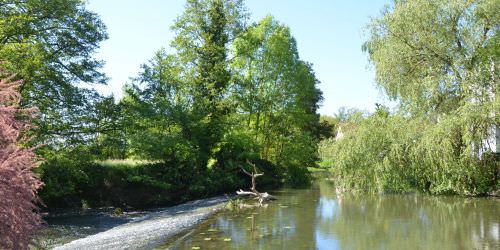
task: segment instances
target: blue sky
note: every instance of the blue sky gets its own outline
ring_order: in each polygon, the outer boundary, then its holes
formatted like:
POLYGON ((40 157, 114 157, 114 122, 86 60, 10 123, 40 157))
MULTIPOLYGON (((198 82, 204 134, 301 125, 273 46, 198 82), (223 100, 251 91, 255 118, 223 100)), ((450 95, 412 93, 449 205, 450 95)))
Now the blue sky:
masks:
MULTIPOLYGON (((250 12, 252 21, 256 21, 268 14, 272 15, 281 22, 289 26, 298 44, 299 53, 302 59, 312 63, 317 77, 321 82, 320 87, 325 98, 319 113, 333 115, 341 106, 353 107, 372 111, 376 102, 385 104, 389 103, 375 86, 373 68, 369 66, 366 54, 361 51, 361 45, 366 39, 363 29, 369 22, 371 17, 378 16, 383 7, 389 0, 352 1, 344 0, 247 0, 246 5, 250 12)), ((138 73, 140 65, 153 56, 154 52, 163 47, 167 48, 174 35, 170 28, 176 17, 182 13, 185 0, 88 0, 88 8, 99 14, 108 27, 109 39, 101 44, 97 57, 106 61, 104 72, 111 78, 107 86, 99 86, 98 89, 105 94, 113 93, 116 97, 122 97, 122 86, 138 73)))

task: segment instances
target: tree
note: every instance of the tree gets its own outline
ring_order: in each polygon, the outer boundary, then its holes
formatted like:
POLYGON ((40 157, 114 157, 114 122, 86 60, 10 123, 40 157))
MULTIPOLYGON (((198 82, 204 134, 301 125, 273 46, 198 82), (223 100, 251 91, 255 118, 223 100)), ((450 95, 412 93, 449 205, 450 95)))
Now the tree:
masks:
POLYGON ((241 123, 243 130, 251 131, 256 141, 261 149, 259 154, 262 159, 269 160, 279 165, 290 167, 290 174, 296 169, 303 169, 307 166, 314 166, 317 159, 317 141, 322 133, 317 112, 318 105, 322 99, 322 93, 316 86, 319 82, 316 78, 310 64, 300 60, 295 40, 290 33, 289 28, 279 23, 269 15, 259 22, 249 27, 233 44, 233 48, 235 57, 232 66, 236 83, 232 88, 232 97, 237 105, 237 113, 242 115, 244 119, 241 123))
POLYGON ((468 195, 478 195, 485 194, 498 187, 498 162, 493 153, 494 149, 486 139, 492 136, 494 127, 500 126, 500 101, 498 97, 499 61, 498 44, 500 17, 500 2, 496 0, 484 0, 470 1, 462 0, 444 1, 411 0, 405 1, 395 0, 392 5, 385 9, 380 17, 374 19, 370 25, 370 37, 363 47, 375 67, 377 84, 400 106, 391 115, 386 108, 378 105, 375 114, 361 121, 339 141, 333 144, 336 160, 335 165, 339 176, 346 181, 346 186, 364 189, 407 191, 413 189, 434 193, 452 193, 468 195))
POLYGON ((251 184, 250 191, 243 191, 241 188, 240 190, 236 192, 239 196, 245 196, 249 195, 254 196, 255 199, 259 201, 259 202, 261 206, 264 201, 276 199, 274 196, 268 194, 267 192, 263 193, 258 192, 256 188, 256 178, 265 175, 262 173, 258 173, 256 166, 250 162, 246 162, 253 167, 253 171, 246 171, 244 167, 240 167, 243 172, 251 178, 251 184))
POLYGON ((230 0, 189 0, 183 13, 171 28, 178 34, 171 45, 177 50, 179 59, 184 65, 183 70, 188 84, 189 94, 192 98, 191 117, 193 127, 182 130, 188 130, 189 140, 193 140, 199 150, 201 166, 205 166, 208 161, 213 155, 213 151, 221 141, 225 128, 225 120, 230 108, 226 100, 227 89, 230 84, 230 74, 228 66, 228 44, 244 29, 246 14, 241 0, 234 1, 230 0))
MULTIPOLYGON (((39 202, 37 195, 37 190, 43 185, 37 176, 32 171, 36 166, 37 159, 31 148, 23 148, 20 146, 28 141, 22 134, 32 127, 26 119, 29 119, 35 111, 35 109, 25 109, 19 108, 20 99, 20 95, 17 91, 21 84, 21 81, 12 81, 14 75, 6 77, 2 77, 0 81, 0 194, 1 198, 0 207, 0 219, 2 222, 0 225, 0 248, 7 249, 28 249, 29 244, 37 228, 41 223, 41 219, 37 211, 37 202, 39 202)), ((5 72, 0 69, 0 76, 4 76, 5 72)))
POLYGON ((429 116, 439 123, 452 115, 464 118, 457 128, 456 151, 465 154, 462 145, 475 145, 474 153, 478 155, 489 148, 480 141, 491 136, 492 128, 500 124, 500 117, 495 114, 500 108, 500 99, 498 98, 499 60, 498 41, 500 25, 500 4, 499 0, 469 1, 460 0, 448 1, 438 1, 415 0, 411 1, 395 1, 393 7, 385 11, 382 17, 375 19, 371 25, 371 38, 364 46, 377 70, 377 82, 394 100, 398 100, 405 111, 414 116, 423 115, 429 116))
POLYGON ((12 72, 18 72, 18 77, 23 79, 24 83, 19 89, 23 97, 22 107, 37 106, 42 114, 37 122, 38 140, 50 139, 56 141, 70 137, 76 138, 85 133, 81 131, 86 125, 80 119, 86 116, 89 108, 95 99, 99 97, 94 90, 81 87, 91 83, 105 83, 106 78, 99 70, 103 63, 92 57, 100 42, 107 38, 104 25, 96 14, 85 9, 85 0, 5 0, 0 2, 0 58, 8 62, 3 65, 12 72))
POLYGON ((320 125, 319 129, 320 139, 322 140, 335 137, 336 136, 340 121, 338 118, 326 115, 321 115, 320 118, 320 125))
POLYGON ((371 25, 371 37, 364 47, 376 69, 377 82, 392 99, 400 101, 404 108, 413 114, 449 114, 471 105, 484 110, 484 106, 492 106, 495 102, 494 94, 498 91, 498 35, 500 17, 499 13, 500 9, 498 0, 474 1, 455 0, 451 1, 439 1, 414 0, 410 1, 395 1, 392 8, 385 10, 381 18, 374 19, 371 25))
POLYGON ((246 16, 241 1, 221 0, 189 0, 184 12, 177 20, 173 28, 177 35, 172 44, 176 52, 170 55, 161 49, 147 64, 142 66, 142 71, 127 88, 123 101, 126 118, 134 126, 128 126, 133 154, 146 158, 187 160, 190 166, 182 171, 201 176, 208 170, 234 182, 240 165, 248 160, 259 162, 271 167, 281 166, 280 171, 289 174, 287 178, 291 180, 298 176, 306 176, 306 167, 315 165, 317 158, 317 142, 326 129, 321 126, 317 112, 318 105, 322 98, 317 86, 318 82, 310 64, 299 59, 295 38, 291 36, 289 28, 268 17, 256 24, 246 27, 246 16))
POLYGON ((186 147, 192 150, 192 130, 193 126, 192 111, 192 96, 189 91, 189 84, 182 77, 182 69, 181 64, 176 56, 167 54, 164 50, 159 50, 149 62, 143 65, 139 76, 133 79, 133 84, 126 86, 125 97, 121 102, 124 112, 126 133, 130 143, 130 154, 150 159, 161 160, 176 155, 180 157, 181 153, 175 151, 186 147))

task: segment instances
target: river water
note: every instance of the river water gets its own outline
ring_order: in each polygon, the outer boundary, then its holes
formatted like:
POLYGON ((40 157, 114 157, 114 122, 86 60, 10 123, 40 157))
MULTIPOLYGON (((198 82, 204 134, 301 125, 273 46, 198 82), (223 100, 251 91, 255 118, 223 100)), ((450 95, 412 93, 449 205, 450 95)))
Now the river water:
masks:
POLYGON ((419 194, 396 195, 336 194, 334 186, 322 176, 311 188, 299 190, 287 189, 272 193, 279 199, 263 207, 229 210, 221 212, 185 235, 166 242, 161 249, 327 249, 500 249, 500 199, 492 198, 468 198, 453 196, 431 196, 419 194))

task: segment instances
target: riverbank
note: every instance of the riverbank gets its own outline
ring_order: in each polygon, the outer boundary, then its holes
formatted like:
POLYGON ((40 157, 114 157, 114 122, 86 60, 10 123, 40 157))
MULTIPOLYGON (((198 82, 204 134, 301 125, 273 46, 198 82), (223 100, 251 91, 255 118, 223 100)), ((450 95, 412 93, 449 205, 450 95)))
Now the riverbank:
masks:
POLYGON ((198 200, 179 205, 148 214, 131 222, 118 226, 106 231, 80 239, 76 240, 64 245, 54 248, 59 250, 74 249, 90 249, 94 250, 103 249, 150 249, 159 246, 169 238, 193 227, 209 217, 215 212, 221 209, 228 198, 220 196, 201 200, 198 200))

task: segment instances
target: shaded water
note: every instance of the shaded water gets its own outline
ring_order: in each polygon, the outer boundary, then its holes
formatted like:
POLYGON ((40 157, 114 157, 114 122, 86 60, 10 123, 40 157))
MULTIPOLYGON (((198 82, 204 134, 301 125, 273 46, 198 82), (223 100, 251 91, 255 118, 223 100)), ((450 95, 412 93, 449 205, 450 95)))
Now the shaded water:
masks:
POLYGON ((404 195, 347 195, 337 195, 333 186, 323 178, 311 188, 302 190, 284 190, 274 193, 279 199, 263 207, 221 212, 184 236, 165 243, 162 249, 440 249, 500 249, 500 200, 489 198, 475 198, 432 196, 418 194, 404 195))

